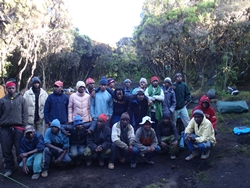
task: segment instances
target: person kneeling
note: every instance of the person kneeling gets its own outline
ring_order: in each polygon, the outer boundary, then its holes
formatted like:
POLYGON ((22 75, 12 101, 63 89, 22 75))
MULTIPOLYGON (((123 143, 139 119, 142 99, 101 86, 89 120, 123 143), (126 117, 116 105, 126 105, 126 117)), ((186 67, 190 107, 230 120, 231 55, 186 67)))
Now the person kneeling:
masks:
POLYGON ((198 156, 199 156, 199 152, 202 152, 201 159, 207 159, 209 156, 211 147, 215 145, 216 144, 216 140, 214 135, 214 131, 213 127, 211 123, 204 115, 203 111, 202 111, 198 109, 193 112, 193 116, 194 116, 189 123, 185 130, 185 142, 188 148, 191 152, 191 154, 184 159, 187 161, 189 161, 194 158, 198 156))
POLYGON ((27 125, 25 128, 24 136, 21 141, 20 146, 20 156, 19 156, 22 160, 22 162, 18 165, 23 168, 23 172, 27 174, 28 174, 30 169, 33 169, 33 173, 34 173, 31 178, 33 180, 38 179, 42 170, 42 159, 43 155, 42 153, 45 147, 44 140, 43 136, 39 133, 35 131, 34 127, 31 125, 27 125))
POLYGON ((54 119, 50 125, 50 126, 51 127, 46 130, 44 139, 45 145, 46 146, 44 150, 44 164, 43 168, 42 177, 46 177, 48 176, 48 172, 49 166, 53 157, 55 158, 55 159, 54 163, 60 166, 71 162, 71 158, 68 154, 69 144, 69 138, 66 136, 64 134, 61 130, 61 127, 60 122, 58 119, 54 119))
POLYGON ((109 169, 114 169, 114 163, 118 155, 119 157, 119 161, 124 164, 126 157, 131 157, 131 165, 136 163, 136 159, 137 153, 135 152, 136 150, 134 146, 134 140, 135 138, 133 125, 129 124, 130 118, 129 114, 126 112, 121 115, 120 121, 114 124, 112 128, 112 132, 111 136, 113 143, 112 142, 111 153, 110 162, 108 166, 109 169))

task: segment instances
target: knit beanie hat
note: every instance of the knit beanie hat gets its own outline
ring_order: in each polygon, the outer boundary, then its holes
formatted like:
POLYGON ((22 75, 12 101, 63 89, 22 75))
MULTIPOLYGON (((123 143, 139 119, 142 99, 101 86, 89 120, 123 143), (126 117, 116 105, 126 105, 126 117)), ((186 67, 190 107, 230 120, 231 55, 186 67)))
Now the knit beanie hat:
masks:
POLYGON ((151 81, 151 83, 155 81, 159 81, 159 78, 157 76, 153 76, 151 79, 150 83, 151 81))
POLYGON ((77 125, 82 125, 83 124, 82 117, 80 115, 76 115, 74 118, 73 126, 75 127, 77 125))
POLYGON ((54 127, 52 126, 57 127, 60 129, 61 128, 60 121, 57 119, 55 119, 51 122, 50 127, 54 127))
POLYGON ((89 77, 86 81, 86 85, 90 84, 91 83, 95 83, 94 79, 90 78, 89 77))
POLYGON ((162 119, 169 119, 170 121, 170 117, 169 113, 164 112, 163 115, 162 119))
POLYGON ((33 77, 31 80, 32 87, 35 83, 37 83, 41 84, 41 80, 37 77, 33 77))
POLYGON ((108 85, 116 81, 112 78, 108 78, 107 81, 108 81, 108 85))
POLYGON ((136 92, 136 95, 140 94, 144 94, 144 90, 142 88, 138 88, 136 92))
POLYGON ((120 120, 121 118, 121 120, 124 119, 129 119, 130 121, 130 117, 128 113, 126 112, 124 112, 121 116, 120 120))
POLYGON ((180 73, 176 73, 175 75, 175 79, 180 76, 182 77, 182 74, 180 73))
POLYGON ((170 77, 166 77, 164 80, 164 83, 168 83, 172 84, 171 78, 170 77))
POLYGON ((79 87, 84 86, 82 87, 86 88, 86 86, 84 82, 82 81, 78 81, 76 85, 76 87, 77 91, 79 87))
POLYGON ((100 119, 102 119, 105 123, 107 120, 107 115, 105 114, 101 114, 97 117, 100 119))
POLYGON ((197 114, 198 115, 204 116, 204 114, 202 110, 198 109, 194 111, 193 114, 193 115, 197 114))
POLYGON ((102 76, 99 82, 99 85, 108 85, 108 82, 105 76, 102 76))
POLYGON ((146 78, 141 78, 139 82, 139 83, 144 82, 147 84, 147 82, 146 78))
POLYGON ((125 85, 128 81, 131 85, 132 81, 129 79, 125 79, 124 82, 125 85))

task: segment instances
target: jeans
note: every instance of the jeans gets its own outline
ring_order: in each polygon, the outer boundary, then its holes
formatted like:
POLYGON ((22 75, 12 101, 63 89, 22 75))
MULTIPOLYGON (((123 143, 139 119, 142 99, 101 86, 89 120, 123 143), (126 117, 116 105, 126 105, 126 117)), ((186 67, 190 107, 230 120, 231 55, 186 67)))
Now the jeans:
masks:
MULTIPOLYGON (((160 146, 157 145, 157 146, 153 152, 145 153, 145 154, 144 158, 148 160, 148 161, 152 161, 150 160, 157 155, 160 151, 160 149, 161 151, 160 146)), ((137 156, 141 153, 139 149, 136 147, 134 147, 134 151, 132 152, 135 152, 137 156)), ((135 160, 136 162, 136 159, 135 160)))
MULTIPOLYGON (((41 152, 37 153, 36 153, 32 155, 28 158, 26 162, 26 166, 30 169, 33 169, 33 172, 36 173, 40 173, 42 170, 42 161, 43 153, 41 152)), ((18 165, 21 167, 23 167, 23 162, 22 162, 18 165)))
POLYGON ((84 154, 84 151, 86 146, 85 145, 81 145, 73 144, 70 146, 69 156, 73 159, 73 158, 82 159, 84 154))
MULTIPOLYGON (((2 152, 4 164, 4 168, 7 170, 12 170, 15 166, 14 156, 12 152, 13 144, 15 147, 17 160, 19 159, 18 157, 20 154, 20 143, 24 133, 23 132, 23 131, 16 129, 12 127, 2 127, 1 130, 0 135, 2 152)), ((19 160, 18 163, 20 162, 19 160)))
MULTIPOLYGON (((47 147, 46 146, 44 150, 43 163, 43 168, 44 170, 48 170, 49 168, 50 163, 53 157, 56 159, 61 156, 60 152, 59 154, 57 150, 51 149, 47 147)), ((71 160, 70 155, 69 157, 68 153, 66 153, 61 162, 64 163, 69 163, 71 160)))
POLYGON ((173 114, 175 124, 179 115, 185 127, 187 127, 188 123, 190 122, 190 118, 188 114, 188 112, 186 106, 184 106, 184 107, 178 110, 175 110, 173 114))
POLYGON ((119 156, 123 158, 131 158, 131 163, 135 163, 136 162, 137 152, 136 152, 137 150, 135 149, 138 149, 133 146, 133 150, 131 152, 127 152, 126 150, 121 148, 116 145, 117 144, 112 143, 111 150, 110 163, 114 163, 115 162, 117 157, 119 156))
MULTIPOLYGON (((209 140, 205 142, 199 143, 194 143, 190 141, 186 141, 185 139, 185 142, 189 150, 192 152, 196 149, 197 149, 202 152, 206 152, 211 149, 212 145, 210 141, 209 140)), ((197 135, 193 134, 190 135, 195 138, 198 137, 197 135)), ((184 135, 184 138, 186 138, 186 135, 184 135)))

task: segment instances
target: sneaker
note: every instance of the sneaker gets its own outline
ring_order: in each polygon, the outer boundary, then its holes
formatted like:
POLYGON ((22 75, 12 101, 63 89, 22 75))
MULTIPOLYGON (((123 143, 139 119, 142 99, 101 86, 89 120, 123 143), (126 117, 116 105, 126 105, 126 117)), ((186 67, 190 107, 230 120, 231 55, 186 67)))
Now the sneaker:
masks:
POLYGON ((7 169, 4 175, 4 176, 8 177, 12 175, 13 171, 10 169, 8 169, 8 171, 7 169))
POLYGON ((137 163, 131 163, 130 168, 136 168, 137 163))
POLYGON ((186 161, 189 161, 198 156, 199 156, 199 152, 197 151, 193 151, 190 155, 185 158, 186 161))
POLYGON ((33 180, 35 180, 39 178, 40 177, 40 173, 34 173, 31 178, 33 180))
POLYGON ((201 159, 207 159, 208 158, 210 154, 210 150, 206 151, 208 152, 203 152, 201 156, 201 159))
POLYGON ((120 157, 119 160, 122 164, 123 163, 125 162, 125 158, 120 157))
POLYGON ((92 160, 88 160, 86 164, 87 167, 91 166, 92 162, 92 160))
POLYGON ((43 170, 41 176, 45 178, 46 177, 48 176, 48 170, 44 170, 44 172, 43 170))
POLYGON ((114 169, 114 163, 109 163, 108 166, 109 169, 112 170, 114 169))
POLYGON ((176 156, 174 155, 170 155, 170 159, 172 160, 176 159, 176 156))
POLYGON ((146 161, 148 164, 153 165, 154 165, 154 162, 152 161, 146 161))
POLYGON ((101 157, 99 160, 99 164, 100 166, 104 166, 104 161, 101 157))

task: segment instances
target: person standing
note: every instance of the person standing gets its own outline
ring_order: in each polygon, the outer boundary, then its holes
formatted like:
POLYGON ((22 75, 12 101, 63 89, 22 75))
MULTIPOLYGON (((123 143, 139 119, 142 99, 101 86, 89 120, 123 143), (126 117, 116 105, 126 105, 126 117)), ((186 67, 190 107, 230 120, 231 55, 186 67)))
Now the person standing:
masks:
POLYGON ((54 84, 54 88, 53 93, 49 95, 45 103, 44 112, 45 123, 50 126, 51 122, 55 119, 57 119, 59 120, 61 124, 67 124, 68 122, 68 105, 69 101, 68 97, 63 91, 63 82, 59 81, 56 81, 54 84))
POLYGON ((149 99, 152 103, 149 107, 149 115, 154 123, 152 124, 152 128, 156 129, 158 122, 162 120, 162 103, 164 100, 164 95, 163 91, 159 85, 159 80, 157 76, 153 76, 151 79, 151 83, 147 89, 145 90, 145 94, 149 99))
POLYGON ((145 91, 147 87, 147 82, 146 78, 144 78, 142 77, 139 82, 139 87, 135 88, 132 92, 133 95, 136 95, 138 89, 143 89, 145 91))
POLYGON ((132 88, 131 90, 130 86, 132 83, 133 82, 129 79, 125 79, 124 82, 125 87, 124 88, 125 95, 130 96, 132 93, 132 88))
POLYGON ((94 79, 90 78, 89 77, 86 81, 86 93, 87 93, 92 96, 94 96, 95 92, 95 87, 94 89, 95 83, 94 79))
POLYGON ((44 122, 44 108, 46 100, 48 96, 47 92, 41 88, 41 82, 39 78, 37 77, 33 77, 31 81, 31 88, 24 93, 24 97, 26 100, 28 108, 28 123, 29 125, 33 125, 36 131, 43 135, 44 135, 44 127, 45 129, 44 122))
POLYGON ((173 114, 175 110, 176 106, 176 100, 175 93, 172 87, 171 88, 172 83, 170 78, 168 77, 167 76, 164 80, 164 85, 163 83, 162 89, 164 93, 163 110, 163 114, 166 113, 168 114, 171 120, 173 120, 173 114))
POLYGON ((99 84, 99 90, 100 91, 96 92, 95 97, 92 97, 91 100, 91 106, 90 111, 91 109, 91 115, 93 120, 97 120, 99 115, 102 114, 106 114, 107 116, 107 121, 106 125, 109 126, 110 126, 110 120, 112 116, 113 112, 113 100, 111 95, 106 89, 108 83, 106 78, 104 76, 102 77, 101 78, 99 84))
POLYGON ((172 87, 174 89, 176 98, 176 106, 174 114, 174 122, 176 123, 178 117, 179 115, 185 127, 187 127, 188 124, 190 120, 188 112, 186 106, 191 99, 191 95, 188 87, 186 83, 182 81, 182 74, 180 73, 176 73, 175 76, 175 82, 172 87))
POLYGON ((90 102, 91 96, 85 92, 86 85, 85 84, 83 81, 78 81, 76 85, 77 92, 70 95, 69 99, 68 112, 68 120, 69 124, 71 124, 73 123, 73 119, 76 115, 80 115, 82 118, 83 122, 88 122, 92 121, 92 118, 90 112, 90 102))
POLYGON ((23 136, 24 131, 24 127, 28 124, 28 109, 26 101, 24 97, 20 93, 16 93, 16 83, 11 81, 6 82, 6 87, 7 93, 4 97, 0 99, 0 124, 1 130, 0 135, 2 152, 5 171, 5 176, 11 176, 13 172, 15 166, 14 157, 12 151, 13 145, 15 146, 16 154, 17 158, 20 154, 20 143, 23 136))

